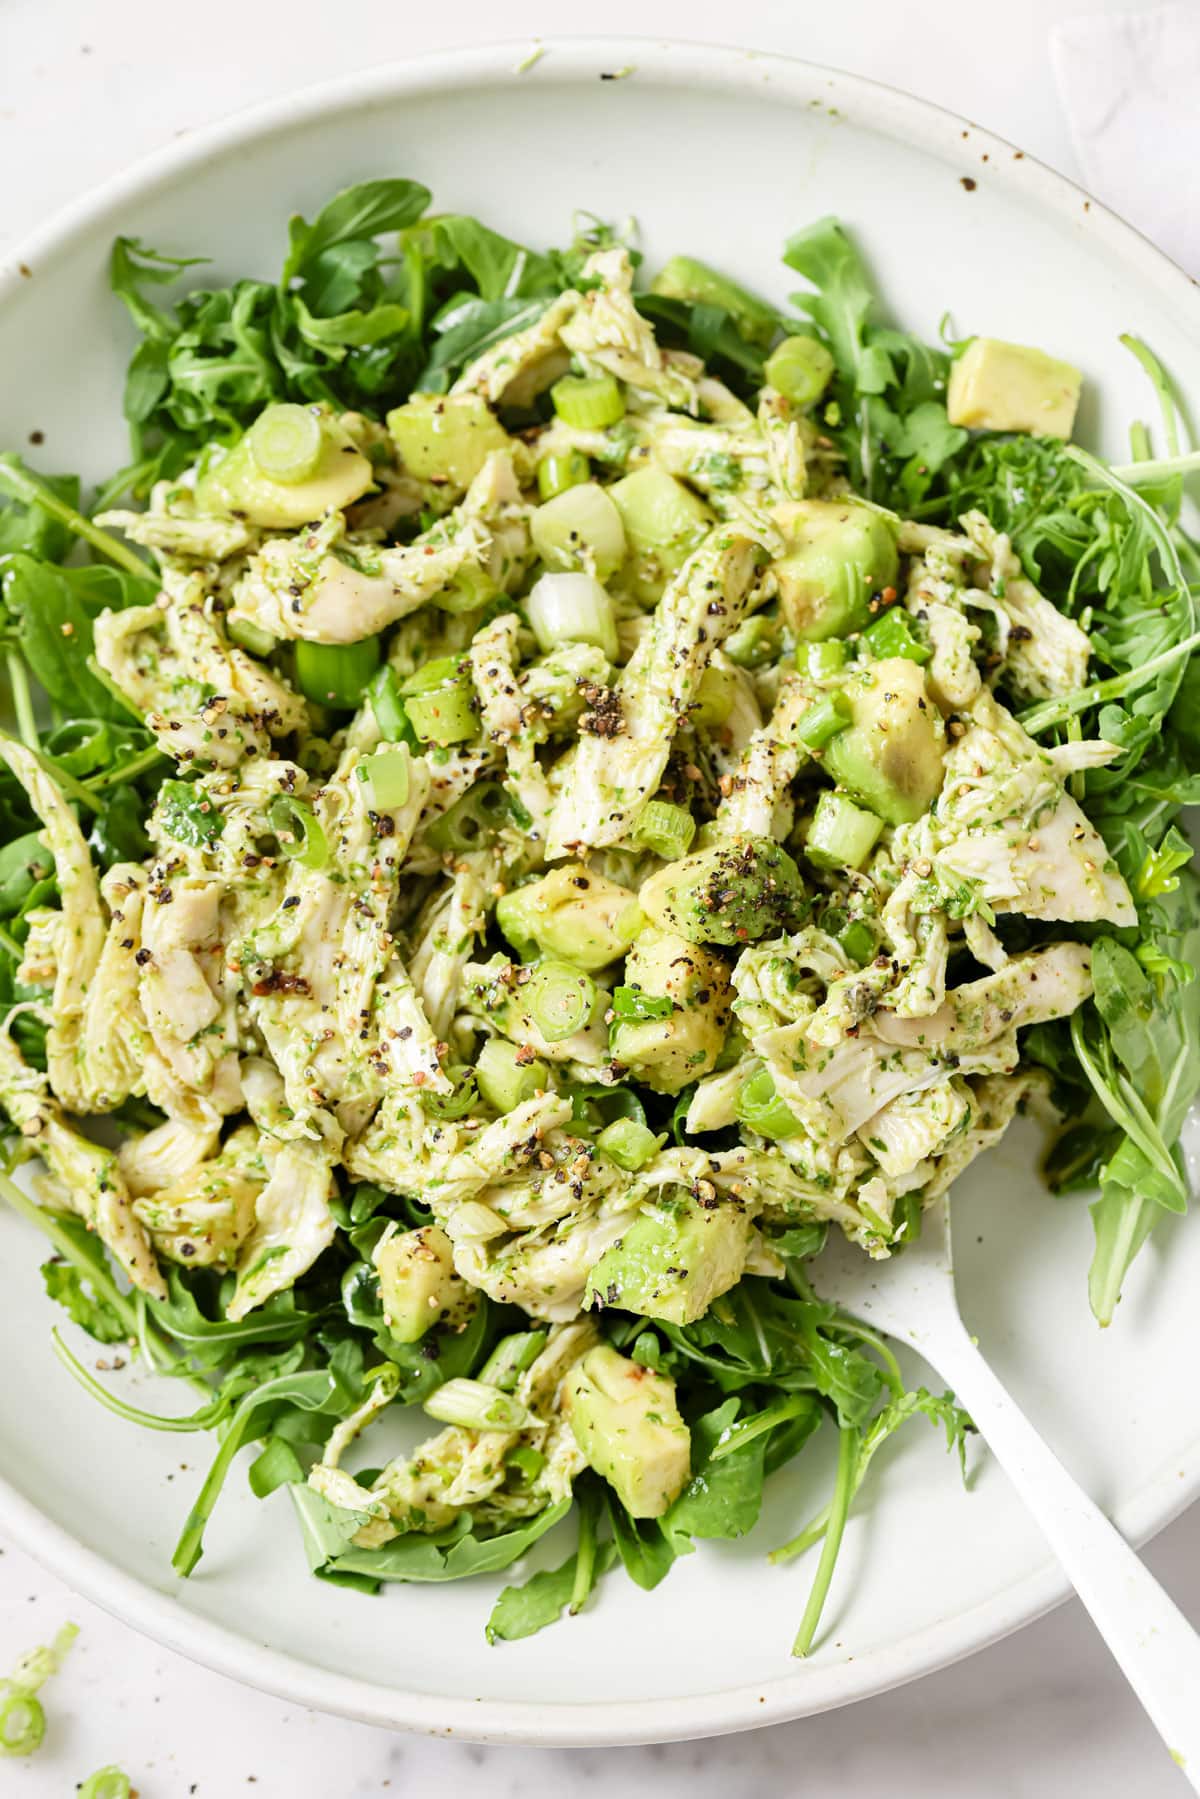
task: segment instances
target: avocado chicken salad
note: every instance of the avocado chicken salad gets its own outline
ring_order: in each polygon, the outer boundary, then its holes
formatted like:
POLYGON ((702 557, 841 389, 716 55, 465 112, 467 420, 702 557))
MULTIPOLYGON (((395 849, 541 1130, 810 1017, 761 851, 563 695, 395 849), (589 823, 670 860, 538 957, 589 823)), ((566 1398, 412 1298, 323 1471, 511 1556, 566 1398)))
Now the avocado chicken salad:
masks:
POLYGON ((144 1412, 54 1341, 74 1377, 125 1420, 220 1437, 173 1560, 187 1575, 239 1448, 257 1496, 288 1488, 312 1571, 356 1590, 506 1569, 572 1511, 577 1533, 494 1603, 490 1639, 520 1638, 581 1605, 610 1566, 650 1589, 698 1539, 740 1537, 756 1524, 764 1483, 828 1422, 841 1439, 834 1496, 774 1559, 825 1543, 795 1650, 813 1644, 848 1507, 878 1446, 919 1414, 961 1451, 968 1422, 950 1397, 908 1387, 889 1345, 816 1296, 809 1269, 831 1229, 882 1262, 920 1234, 922 1213, 1029 1106, 1058 1125, 1045 1169, 1052 1190, 1093 1195, 1092 1309, 1108 1324, 1128 1266, 1161 1214, 1187 1207, 1179 1134, 1200 1074, 1200 919, 1180 808, 1200 798, 1199 553, 1180 522, 1189 453, 1166 373, 1133 338, 1162 415, 1115 468, 1070 445, 1081 376, 1044 352, 982 337, 932 347, 881 322, 857 251, 832 218, 794 235, 783 260, 805 285, 781 308, 686 256, 651 273, 624 237, 586 218, 566 251, 525 249, 468 216, 431 214, 423 186, 387 178, 339 193, 313 222, 292 218, 282 278, 197 287, 191 261, 118 239, 111 281, 139 331, 124 393, 133 457, 82 510, 78 480, 0 458, 0 586, 12 729, 0 738, 0 1083, 9 1163, 39 1157, 31 1192, 0 1175, 2 1195, 51 1239, 46 1289, 90 1336, 199 1389, 193 1413, 144 1412))

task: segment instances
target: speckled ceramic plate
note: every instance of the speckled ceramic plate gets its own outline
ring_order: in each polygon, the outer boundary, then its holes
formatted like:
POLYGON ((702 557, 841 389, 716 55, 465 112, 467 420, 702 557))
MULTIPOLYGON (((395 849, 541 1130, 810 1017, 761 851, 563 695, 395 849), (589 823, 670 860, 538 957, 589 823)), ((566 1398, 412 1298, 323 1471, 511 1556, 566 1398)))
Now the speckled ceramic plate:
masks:
MULTIPOLYGON (((1081 434, 1114 451, 1148 396, 1117 334, 1136 328, 1193 394, 1200 394, 1200 294, 1161 254, 1068 183, 958 118, 860 79, 742 51, 636 42, 559 43, 522 73, 526 46, 500 46, 373 71, 259 110, 183 140, 76 207, 13 255, 0 277, 0 444, 18 446, 40 430, 45 464, 99 476, 123 459, 120 391, 129 332, 105 285, 108 245, 118 231, 167 249, 211 253, 216 277, 277 270, 289 212, 311 212, 339 185, 387 171, 421 177, 446 209, 471 211, 533 242, 563 241, 574 209, 639 220, 650 257, 692 250, 782 298, 789 283, 777 255, 788 231, 828 211, 851 223, 899 320, 931 336, 948 308, 958 327, 1041 344, 1082 364, 1088 379, 1081 434)), ((93 1405, 52 1358, 48 1333, 56 1313, 41 1291, 42 1242, 14 1216, 0 1216, 0 1523, 68 1581, 135 1626, 211 1667, 305 1704, 396 1727, 539 1744, 629 1743, 730 1731, 840 1705, 924 1673, 1011 1631, 1062 1597, 1063 1583, 1000 1473, 986 1463, 968 1494, 932 1431, 912 1431, 876 1464, 849 1531, 819 1653, 802 1666, 787 1657, 811 1568, 769 1569, 763 1554, 819 1503, 831 1470, 819 1448, 775 1481, 753 1540, 693 1554, 651 1595, 614 1576, 586 1614, 526 1642, 490 1650, 482 1632, 496 1582, 395 1589, 372 1601, 309 1579, 286 1495, 259 1505, 235 1477, 210 1528, 206 1557, 189 1583, 174 1580, 168 1558, 211 1442, 139 1432, 93 1405)), ((1034 1138, 1016 1131, 962 1182, 956 1213, 964 1313, 1000 1372, 1090 1491, 1134 1538, 1163 1526, 1200 1486, 1200 1430, 1191 1371, 1200 1229, 1165 1225, 1135 1268, 1115 1326, 1102 1334, 1089 1318, 1084 1287, 1091 1232, 1083 1201, 1053 1202, 1036 1184, 1034 1138)), ((175 1389, 132 1375, 139 1401, 165 1410, 175 1389)))

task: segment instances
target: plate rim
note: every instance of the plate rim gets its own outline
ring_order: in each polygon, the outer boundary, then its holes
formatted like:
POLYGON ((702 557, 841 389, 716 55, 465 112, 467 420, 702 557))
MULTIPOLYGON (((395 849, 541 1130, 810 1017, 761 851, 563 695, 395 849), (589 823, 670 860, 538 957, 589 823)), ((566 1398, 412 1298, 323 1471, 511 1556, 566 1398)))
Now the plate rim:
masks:
MULTIPOLYGON (((970 136, 973 168, 981 151, 989 156, 987 180, 1055 214, 1125 259, 1168 307, 1194 329, 1200 319, 1198 284, 1133 227, 1070 180, 996 134, 932 102, 853 73, 791 57, 723 44, 625 35, 527 37, 435 52, 350 73, 246 107, 158 148, 56 212, 46 223, 0 253, 0 307, 80 232, 101 225, 130 200, 154 194, 209 158, 350 105, 388 102, 400 94, 522 82, 594 80, 602 70, 627 66, 660 84, 735 91, 766 81, 786 103, 827 106, 884 134, 898 134, 950 162, 952 148, 970 136), (543 52, 534 65, 518 66, 535 47, 543 52)), ((792 1670, 769 1683, 734 1686, 680 1698, 560 1704, 441 1697, 327 1672, 179 1606, 170 1591, 125 1572, 56 1523, 0 1475, 0 1523, 22 1548, 87 1599, 178 1654, 284 1700, 376 1725, 439 1737, 551 1747, 603 1747, 694 1739, 784 1722, 871 1697, 958 1661, 1039 1617, 1067 1596, 1070 1585, 1051 1559, 989 1599, 860 1658, 792 1670)), ((1114 1512, 1119 1528, 1139 1543, 1172 1521, 1200 1494, 1200 1435, 1183 1457, 1169 1463, 1114 1512)))

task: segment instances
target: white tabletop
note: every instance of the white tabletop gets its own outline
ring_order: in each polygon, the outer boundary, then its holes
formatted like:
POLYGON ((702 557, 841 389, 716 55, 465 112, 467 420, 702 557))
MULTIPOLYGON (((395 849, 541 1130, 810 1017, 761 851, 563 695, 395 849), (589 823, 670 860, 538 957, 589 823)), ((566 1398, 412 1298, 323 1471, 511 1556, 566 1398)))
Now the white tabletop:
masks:
MULTIPOLYGON (((437 1789, 459 1799, 540 1799, 592 1788, 638 1799, 712 1799, 836 1792, 840 1798, 1037 1799, 1084 1791, 1093 1799, 1168 1799, 1184 1787, 1076 1604, 945 1673, 853 1709, 736 1739, 635 1750, 543 1752, 455 1745, 399 1736, 292 1708, 195 1668, 84 1603, 14 1548, 0 1548, 0 1671, 70 1618, 82 1629, 68 1666, 46 1693, 49 1728, 44 1748, 28 1762, 3 1762, 3 1793, 61 1799, 98 1765, 119 1762, 144 1798, 371 1799, 437 1789)), ((1055 20, 1104 9, 1104 0, 960 0, 954 5, 845 0, 824 8, 788 0, 741 0, 733 13, 683 0, 609 0, 601 10, 577 0, 509 0, 502 10, 478 0, 419 10, 401 0, 359 0, 339 12, 318 0, 211 0, 183 9, 145 0, 0 0, 0 247, 84 189, 187 129, 271 95, 373 62, 491 38, 602 31, 731 39, 845 67, 927 96, 992 127, 1072 176, 1078 173, 1051 76, 1047 35, 1055 20)), ((1200 1622, 1200 1506, 1159 1537, 1146 1558, 1186 1611, 1200 1622)), ((1136 11, 1140 0, 1107 0, 1109 11, 1136 11)))

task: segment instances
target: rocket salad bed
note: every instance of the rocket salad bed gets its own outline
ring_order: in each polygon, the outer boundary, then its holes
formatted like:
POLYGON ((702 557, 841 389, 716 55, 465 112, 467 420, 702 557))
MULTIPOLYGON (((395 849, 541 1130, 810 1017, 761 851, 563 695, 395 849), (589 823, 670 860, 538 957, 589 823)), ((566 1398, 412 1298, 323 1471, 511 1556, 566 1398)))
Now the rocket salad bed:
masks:
POLYGON ((354 1589, 503 1570, 571 1513, 575 1552, 500 1594, 487 1627, 493 1641, 525 1636, 580 1606, 616 1564, 650 1588, 698 1541, 752 1530, 765 1483, 828 1420, 841 1439, 832 1500, 775 1558, 826 1544, 794 1649, 812 1646, 849 1506, 876 1449, 906 1419, 925 1416, 961 1451, 968 1422, 949 1397, 908 1389, 888 1345, 814 1296, 807 1268, 833 1228, 879 1259, 904 1251, 932 1200, 1028 1105, 1058 1126, 1045 1166, 1051 1188, 1095 1197, 1092 1310, 1109 1323, 1128 1267, 1162 1212, 1187 1208, 1179 1132, 1200 1078, 1200 911, 1179 811, 1200 798, 1199 553, 1179 522, 1188 452, 1164 371, 1134 338, 1162 413, 1117 469, 1070 445, 1080 376, 1043 353, 980 337, 936 349, 882 324, 850 237, 828 218, 790 239, 783 260, 805 285, 782 310, 684 256, 635 289, 636 252, 590 220, 567 251, 533 252, 462 216, 432 215, 417 183, 381 179, 338 195, 312 223, 293 218, 281 281, 193 289, 194 263, 118 239, 111 279, 140 333, 124 392, 132 459, 81 512, 80 483, 0 458, 0 616, 15 728, 0 740, 1 1094, 11 1161, 40 1156, 33 1197, 0 1175, 0 1193, 52 1240, 45 1285, 83 1330, 200 1389, 191 1416, 158 1418, 121 1400, 55 1339, 65 1365, 110 1410, 153 1429, 218 1431, 219 1447, 173 1558, 186 1575, 239 1449, 257 1495, 289 1488, 312 1571, 354 1589), (419 1448, 372 1467, 372 1430, 407 1406, 434 1421, 419 1448))

